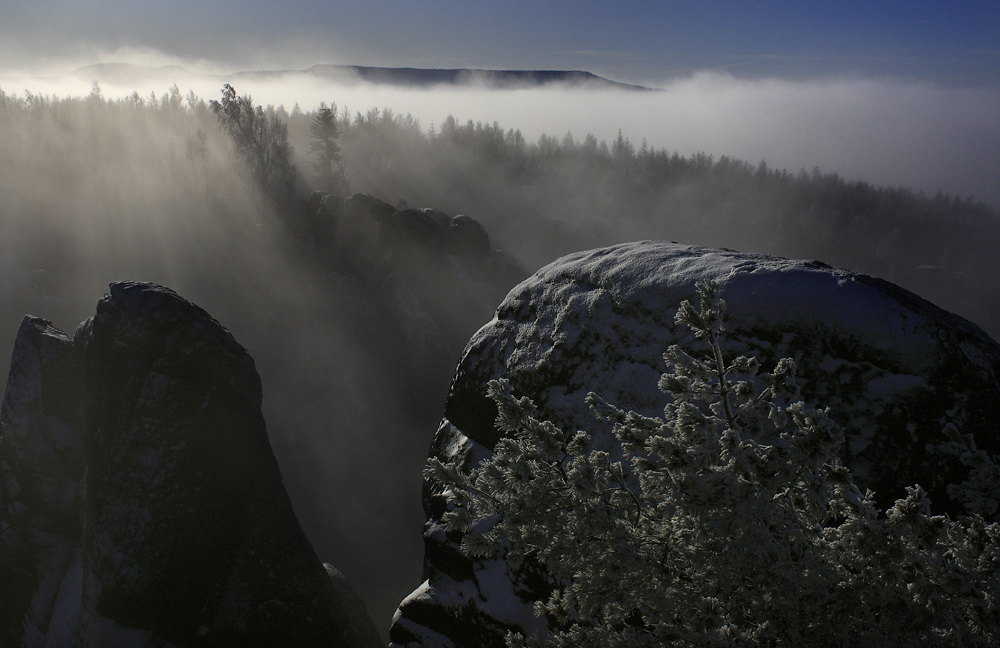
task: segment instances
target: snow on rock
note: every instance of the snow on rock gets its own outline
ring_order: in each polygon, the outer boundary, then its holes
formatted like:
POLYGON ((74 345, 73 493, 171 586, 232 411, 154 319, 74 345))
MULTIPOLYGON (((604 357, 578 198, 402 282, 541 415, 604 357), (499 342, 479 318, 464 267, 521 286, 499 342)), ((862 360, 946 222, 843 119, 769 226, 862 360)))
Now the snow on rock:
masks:
MULTIPOLYGON (((1000 450, 995 421, 1000 420, 1000 346, 975 325, 885 281, 821 264, 659 242, 638 242, 574 254, 548 265, 513 289, 490 321, 469 342, 452 384, 443 420, 430 451, 440 458, 460 452, 471 465, 487 454, 498 439, 494 426, 496 407, 485 397, 488 380, 506 376, 517 394, 532 398, 544 416, 565 429, 601 430, 583 399, 590 390, 616 405, 651 416, 661 415, 667 398, 657 387, 658 376, 667 370, 661 354, 673 343, 690 344, 693 336, 673 322, 680 301, 696 299, 696 281, 714 279, 728 307, 727 355, 755 354, 767 370, 783 356, 795 359, 805 401, 831 408, 832 416, 846 428, 845 458, 861 485, 874 489, 880 506, 889 506, 909 484, 921 483, 941 512, 962 511, 948 496, 946 486, 969 475, 958 454, 946 452, 942 428, 948 424, 973 435, 979 448, 996 457, 1000 450)), ((427 581, 401 605, 389 634, 394 647, 503 646, 506 630, 528 628, 485 602, 480 592, 489 589, 494 600, 514 600, 528 585, 512 582, 489 561, 469 560, 440 528, 442 505, 431 484, 425 484, 425 556, 427 581)))
POLYGON ((24 645, 139 646, 165 645, 328 646, 374 647, 381 644, 377 631, 343 577, 333 578, 318 559, 298 523, 285 492, 260 411, 262 388, 251 357, 216 320, 169 290, 152 284, 117 283, 99 304, 95 316, 79 326, 73 342, 39 320, 25 320, 15 353, 3 413, 3 565, 6 572, 21 570, 12 589, 5 578, 2 599, 3 645, 20 645, 22 625, 24 645), (84 460, 65 468, 47 460, 54 474, 37 502, 24 495, 42 471, 25 459, 79 452, 84 460), (59 501, 62 527, 49 528, 49 500, 59 501), (23 554, 44 555, 44 568, 34 568, 23 554), (38 518, 33 538, 19 529, 38 518))

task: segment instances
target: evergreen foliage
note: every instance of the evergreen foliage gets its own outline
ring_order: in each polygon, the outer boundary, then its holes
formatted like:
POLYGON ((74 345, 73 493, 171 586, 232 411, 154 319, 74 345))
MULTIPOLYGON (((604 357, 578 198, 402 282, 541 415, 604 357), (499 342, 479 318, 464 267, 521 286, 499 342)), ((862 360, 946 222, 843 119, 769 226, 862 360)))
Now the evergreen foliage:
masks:
POLYGON ((336 193, 345 193, 349 191, 349 185, 343 160, 337 140, 339 136, 339 130, 337 124, 337 108, 335 103, 331 106, 321 103, 310 126, 310 151, 316 158, 312 166, 317 173, 319 189, 336 193))
POLYGON ((290 200, 296 187, 296 170, 292 160, 292 148, 288 141, 287 125, 272 111, 266 111, 263 107, 254 105, 249 95, 238 97, 232 85, 224 84, 221 99, 210 101, 210 106, 219 119, 220 125, 231 137, 235 151, 252 172, 265 192, 280 203, 290 200))
MULTIPOLYGON (((468 472, 457 458, 448 464, 432 458, 425 475, 441 488, 450 508, 443 518, 450 531, 461 533, 463 550, 474 557, 504 556, 515 583, 540 564, 549 581, 545 592, 535 591, 537 613, 545 616, 552 631, 546 636, 507 636, 510 646, 830 646, 863 645, 926 646, 991 646, 1000 641, 1000 523, 987 524, 977 512, 955 519, 931 514, 927 493, 915 485, 882 516, 875 508, 872 492, 862 492, 839 458, 845 435, 824 411, 799 401, 793 360, 784 358, 771 372, 762 372, 756 358, 723 358, 724 308, 712 283, 699 284, 700 306, 682 302, 675 320, 691 329, 702 348, 692 353, 672 345, 664 355, 668 368, 659 386, 671 399, 658 419, 625 412, 591 394, 587 399, 596 416, 611 428, 612 448, 602 450, 586 432, 568 433, 545 421, 528 398, 515 398, 507 381, 491 381, 488 392, 500 410, 497 423, 504 435, 490 457, 468 472)), ((974 511, 989 505, 976 495, 966 498, 974 511)), ((972 444, 970 462, 984 463, 972 444)), ((997 468, 986 458, 983 472, 997 468)))

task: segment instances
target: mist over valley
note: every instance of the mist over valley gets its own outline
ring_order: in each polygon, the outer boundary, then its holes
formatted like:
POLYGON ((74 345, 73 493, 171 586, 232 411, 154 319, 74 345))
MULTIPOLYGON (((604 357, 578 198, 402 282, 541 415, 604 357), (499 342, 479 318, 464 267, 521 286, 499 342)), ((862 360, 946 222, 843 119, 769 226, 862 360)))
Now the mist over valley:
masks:
POLYGON ((816 79, 740 78, 723 71, 704 71, 626 84, 581 72, 549 71, 544 78, 531 71, 437 70, 320 65, 293 70, 231 72, 208 67, 195 74, 200 65, 179 60, 169 65, 109 64, 51 67, 47 75, 0 73, 0 86, 9 93, 29 92, 62 96, 85 96, 96 80, 107 98, 161 94, 173 84, 208 101, 226 81, 264 105, 311 110, 325 100, 353 113, 385 108, 416 118, 424 131, 451 115, 462 123, 471 120, 518 130, 532 143, 543 134, 560 138, 569 133, 582 140, 588 133, 610 144, 620 130, 638 148, 644 140, 649 147, 689 156, 700 153, 733 158, 795 173, 819 167, 823 172, 880 186, 905 187, 933 195, 938 192, 995 205, 1000 204, 995 172, 1000 163, 1000 136, 993 118, 1000 108, 1000 92, 989 86, 951 86, 901 77, 882 79, 847 74, 816 79), (639 87, 657 91, 622 95, 613 90, 639 87))

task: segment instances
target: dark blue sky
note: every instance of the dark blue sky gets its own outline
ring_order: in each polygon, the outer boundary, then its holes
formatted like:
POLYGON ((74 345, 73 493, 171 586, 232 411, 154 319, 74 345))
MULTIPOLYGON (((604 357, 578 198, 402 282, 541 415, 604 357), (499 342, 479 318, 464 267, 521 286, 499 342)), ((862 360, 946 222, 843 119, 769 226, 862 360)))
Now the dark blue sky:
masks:
POLYGON ((706 69, 725 71, 741 77, 773 76, 798 79, 837 76, 889 77, 961 85, 1000 85, 1000 4, 997 0, 804 2, 800 1, 682 2, 507 1, 503 2, 436 0, 421 3, 384 0, 345 3, 316 0, 178 0, 171 3, 147 0, 3 0, 0 53, 8 67, 41 64, 67 56, 79 61, 128 48, 146 48, 180 58, 209 60, 231 69, 303 67, 317 62, 426 67, 553 68, 587 69, 616 79, 642 81, 663 79, 706 69))

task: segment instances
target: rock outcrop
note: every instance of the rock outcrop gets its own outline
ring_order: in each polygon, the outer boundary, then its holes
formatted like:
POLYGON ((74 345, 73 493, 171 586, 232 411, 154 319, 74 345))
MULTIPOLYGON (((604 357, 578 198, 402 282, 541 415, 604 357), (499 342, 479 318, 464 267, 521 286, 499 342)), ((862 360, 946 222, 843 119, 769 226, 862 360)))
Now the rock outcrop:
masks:
POLYGON ((83 448, 83 403, 82 362, 70 339, 44 320, 26 316, 16 338, 0 420, 0 618, 0 646, 42 645, 51 626, 63 579, 77 557, 81 528, 79 488, 84 469, 83 448))
MULTIPOLYGON (((697 280, 715 279, 729 308, 727 354, 755 354, 767 368, 784 356, 796 361, 805 401, 831 408, 832 416, 846 428, 844 458, 860 485, 875 490, 880 507, 903 495, 904 485, 923 484, 940 512, 960 512, 961 503, 950 500, 946 485, 964 480, 970 472, 959 456, 944 449, 942 428, 949 423, 974 436, 977 446, 995 457, 1000 454, 996 423, 1000 418, 1000 346, 974 325, 884 281, 821 264, 664 243, 643 242, 574 254, 547 266, 515 288, 498 308, 495 318, 471 338, 456 374, 430 454, 442 458, 460 455, 470 466, 488 454, 498 438, 494 427, 495 405, 485 397, 488 380, 505 376, 518 394, 532 398, 543 416, 565 429, 585 429, 600 436, 602 428, 583 401, 590 390, 612 403, 648 416, 660 416, 667 397, 656 386, 666 368, 661 355, 671 343, 690 344, 690 334, 672 323, 680 301, 694 298, 697 280)), ((511 582, 501 559, 471 560, 461 552, 456 537, 445 534, 441 521, 443 503, 432 482, 425 484, 425 582, 400 605, 389 634, 393 647, 503 646, 505 631, 535 629, 540 621, 532 614, 530 584, 511 582)))
POLYGON ((492 247, 489 235, 478 221, 466 215, 451 216, 434 208, 396 208, 372 196, 360 192, 345 198, 314 191, 305 204, 301 227, 305 243, 311 254, 331 275, 358 282, 366 297, 375 295, 380 348, 388 351, 393 363, 412 373, 414 380, 445 385, 469 336, 488 318, 509 289, 526 276, 526 272, 508 256, 492 247))
POLYGON ((284 489, 260 411, 262 389, 251 357, 216 320, 168 289, 150 284, 117 283, 99 304, 96 315, 79 326, 73 342, 42 320, 25 318, 16 345, 0 423, 0 530, 0 568, 4 577, 0 634, 3 646, 277 646, 281 645, 374 647, 380 644, 377 631, 343 577, 320 562, 299 525, 284 489))

